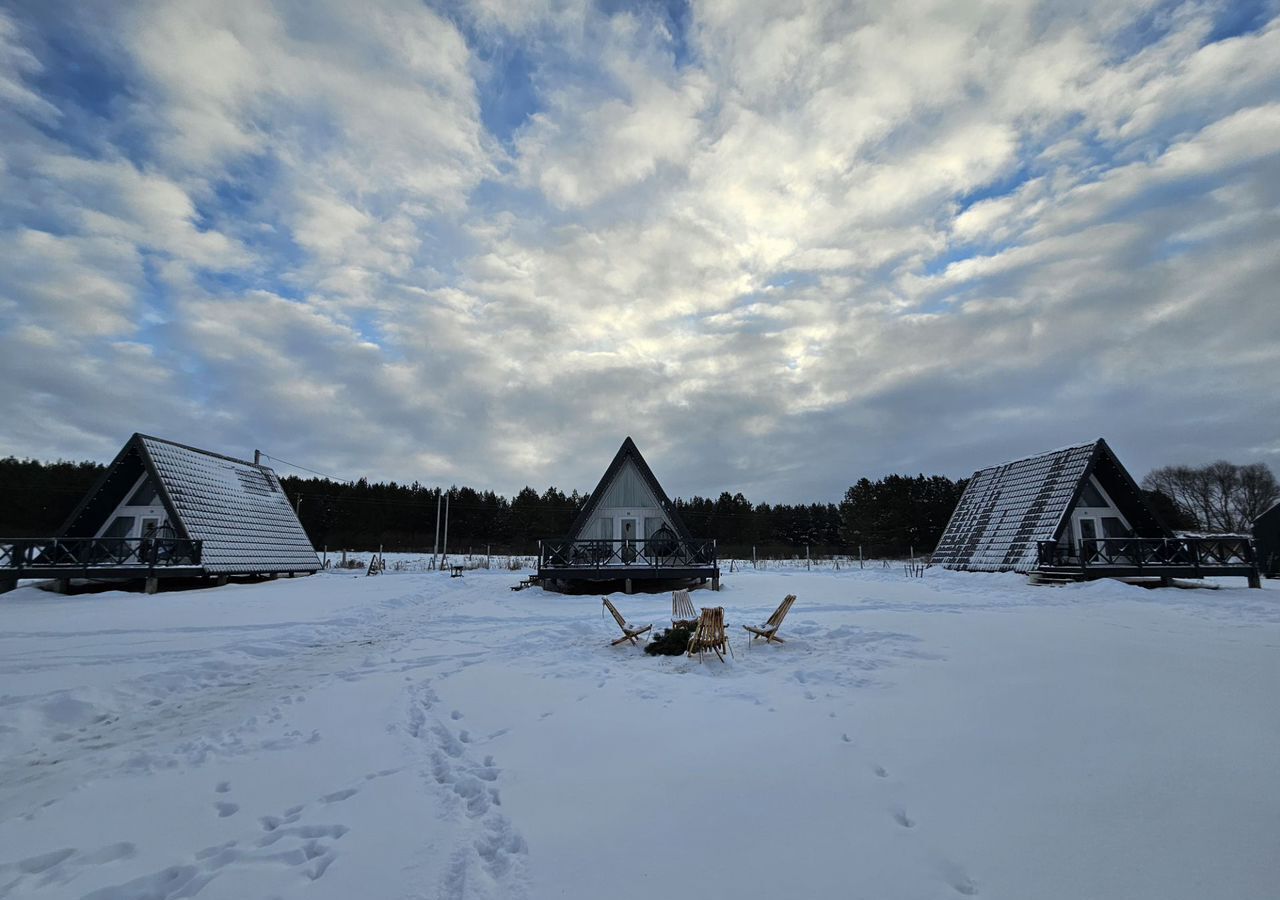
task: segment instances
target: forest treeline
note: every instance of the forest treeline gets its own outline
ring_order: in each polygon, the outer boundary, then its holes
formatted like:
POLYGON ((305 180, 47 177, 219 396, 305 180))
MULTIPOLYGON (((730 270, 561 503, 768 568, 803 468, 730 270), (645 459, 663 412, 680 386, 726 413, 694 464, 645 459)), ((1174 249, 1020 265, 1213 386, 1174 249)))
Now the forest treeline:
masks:
MULTIPOLYGON (((870 556, 924 555, 934 549, 964 489, 966 480, 922 475, 857 480, 838 502, 798 504, 753 503, 740 493, 673 500, 695 538, 716 538, 722 556, 789 556, 865 553, 870 556)), ((281 482, 316 548, 367 550, 381 546, 388 551, 431 551, 435 537, 438 488, 364 480, 346 484, 324 478, 283 476, 281 482)), ((535 553, 539 539, 565 536, 588 495, 551 487, 540 492, 527 486, 512 497, 464 486, 447 488, 449 552, 535 553)), ((1156 470, 1144 480, 1147 496, 1163 519, 1175 529, 1247 531, 1248 516, 1280 496, 1275 479, 1265 466, 1217 463, 1204 467, 1170 467, 1156 470)), ((0 537, 33 537, 53 535, 105 469, 93 462, 43 462, 10 458, 0 459, 0 537)))
MULTIPOLYGON (((965 485, 940 476, 893 476, 873 482, 865 478, 849 488, 841 502, 797 504, 753 503, 741 494, 722 493, 718 498, 677 498, 673 501, 694 536, 716 538, 722 555, 750 556, 753 548, 762 556, 821 555, 853 553, 905 555, 909 549, 927 553, 936 544, 965 485)), ((345 483, 322 478, 285 476, 280 480, 315 546, 332 550, 383 548, 388 551, 431 551, 435 537, 438 488, 367 480, 345 483)), ((536 553, 538 540, 565 535, 589 495, 550 487, 541 492, 527 486, 512 497, 464 486, 448 488, 448 539, 450 552, 536 553)), ((96 462, 53 462, 0 458, 0 537, 32 537, 53 535, 105 468, 96 462)))

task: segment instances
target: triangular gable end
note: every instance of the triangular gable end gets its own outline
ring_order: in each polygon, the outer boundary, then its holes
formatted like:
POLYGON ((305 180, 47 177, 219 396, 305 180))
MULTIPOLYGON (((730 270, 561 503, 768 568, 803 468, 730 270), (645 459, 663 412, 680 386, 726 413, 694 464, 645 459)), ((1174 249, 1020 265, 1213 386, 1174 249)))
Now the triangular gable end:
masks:
POLYGON ((631 486, 624 490, 621 485, 629 475, 629 469, 637 476, 641 484, 635 487, 644 488, 654 501, 654 506, 682 539, 692 541, 691 535, 682 519, 630 436, 627 436, 617 453, 570 528, 569 536, 570 540, 598 537, 584 532, 595 519, 597 512, 611 495, 620 500, 639 500, 631 486), (622 492, 631 495, 623 499, 622 492))
POLYGON ((107 523, 107 519, 134 491, 139 478, 144 474, 156 488, 167 518, 177 537, 183 539, 190 538, 164 482, 144 444, 143 435, 134 433, 62 525, 58 536, 67 537, 92 537, 107 523))
MULTIPOLYGON (((1095 445, 1095 451, 1067 513, 1079 502, 1088 476, 1094 476, 1107 492, 1111 499, 1130 522, 1138 534, 1145 537, 1174 537, 1173 532, 1149 504, 1141 488, 1105 440, 1100 438, 1095 445)), ((1067 520, 1065 515, 1054 537, 1059 540, 1067 520)))

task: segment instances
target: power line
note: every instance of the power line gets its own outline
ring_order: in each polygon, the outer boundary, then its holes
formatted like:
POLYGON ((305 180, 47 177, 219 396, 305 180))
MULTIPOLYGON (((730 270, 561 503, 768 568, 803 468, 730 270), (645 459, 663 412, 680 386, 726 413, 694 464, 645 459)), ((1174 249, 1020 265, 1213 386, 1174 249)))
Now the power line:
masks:
POLYGON ((345 479, 287 461, 264 452, 261 455, 278 463, 328 479, 339 483, 348 484, 354 483, 354 479, 345 479))

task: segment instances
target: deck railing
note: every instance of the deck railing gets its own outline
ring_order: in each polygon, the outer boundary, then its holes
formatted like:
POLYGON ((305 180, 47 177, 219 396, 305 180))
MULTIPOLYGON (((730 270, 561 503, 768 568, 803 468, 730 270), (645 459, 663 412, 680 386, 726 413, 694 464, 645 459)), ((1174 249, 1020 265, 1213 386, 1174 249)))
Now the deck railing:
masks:
POLYGON ((566 568, 580 569, 631 568, 712 568, 717 564, 716 540, 688 540, 660 537, 648 539, 543 540, 540 547, 539 566, 543 569, 566 568))
POLYGON ((1086 570, 1111 568, 1165 570, 1184 570, 1190 573, 1198 572, 1202 568, 1216 569, 1229 568, 1252 569, 1256 564, 1253 543, 1246 537, 1209 537, 1205 538, 1104 538, 1083 540, 1079 546, 1062 546, 1052 540, 1038 543, 1038 567, 1072 567, 1086 570))
POLYGON ((164 567, 197 566, 201 563, 202 541, 170 538, 104 538, 0 539, 0 570, 22 571, 26 569, 42 570, 57 569, 134 568, 141 570, 164 567))

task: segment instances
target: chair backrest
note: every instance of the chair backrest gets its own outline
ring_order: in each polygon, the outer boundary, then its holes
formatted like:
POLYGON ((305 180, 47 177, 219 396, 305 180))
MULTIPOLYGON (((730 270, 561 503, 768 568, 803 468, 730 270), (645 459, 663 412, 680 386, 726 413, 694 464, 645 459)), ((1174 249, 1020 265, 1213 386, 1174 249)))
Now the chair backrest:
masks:
POLYGON ((703 608, 699 619, 696 634, 696 640, 699 646, 706 647, 713 646, 721 643, 725 640, 724 611, 723 607, 703 608))
POLYGON ((787 595, 779 606, 769 618, 766 624, 776 629, 780 626, 787 613, 796 599, 796 595, 787 595))
POLYGON ((688 591, 683 589, 673 592, 672 598, 672 618, 676 620, 692 620, 698 618, 698 614, 693 605, 688 591))
POLYGON ((606 596, 602 598, 602 599, 604 607, 607 607, 619 626, 625 630, 627 625, 626 621, 606 596))

